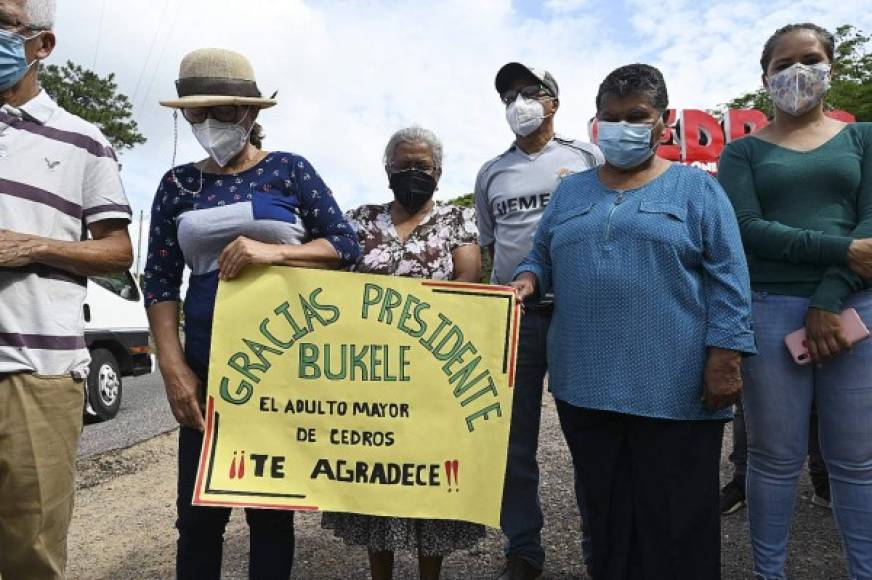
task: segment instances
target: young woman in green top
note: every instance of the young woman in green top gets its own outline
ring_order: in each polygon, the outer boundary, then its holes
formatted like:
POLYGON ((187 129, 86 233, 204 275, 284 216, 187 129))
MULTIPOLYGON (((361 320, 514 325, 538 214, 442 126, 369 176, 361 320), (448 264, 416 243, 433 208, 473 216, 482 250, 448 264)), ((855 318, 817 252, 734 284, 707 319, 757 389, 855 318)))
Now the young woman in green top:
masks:
POLYGON ((748 258, 754 299, 753 316, 759 356, 746 359, 744 404, 749 436, 747 494, 756 577, 768 580, 783 579, 787 543, 799 475, 806 454, 809 419, 813 399, 818 405, 822 451, 830 474, 833 508, 845 548, 850 579, 872 579, 872 365, 872 339, 848 348, 838 314, 850 306, 872 327, 872 291, 867 289, 872 278, 872 158, 872 123, 843 123, 825 115, 823 99, 829 86, 834 57, 834 38, 828 31, 809 23, 780 28, 765 44, 762 57, 763 81, 775 105, 775 120, 757 133, 727 145, 720 160, 719 179, 734 205, 748 258), (814 365, 801 366, 794 363, 784 344, 784 335, 804 326, 814 365))

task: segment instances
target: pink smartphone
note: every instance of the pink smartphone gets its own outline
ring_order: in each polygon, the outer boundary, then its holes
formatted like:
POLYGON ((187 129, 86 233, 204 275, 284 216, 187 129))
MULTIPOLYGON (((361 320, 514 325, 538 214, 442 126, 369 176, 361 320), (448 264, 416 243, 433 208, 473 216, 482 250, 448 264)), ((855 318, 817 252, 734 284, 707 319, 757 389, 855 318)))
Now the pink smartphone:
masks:
MULTIPOLYGON (((841 312, 840 316, 843 333, 850 344, 853 345, 869 337, 870 332, 855 309, 849 308, 841 312)), ((811 363, 811 358, 807 347, 805 327, 785 335, 784 341, 794 361, 800 365, 805 365, 811 363)))

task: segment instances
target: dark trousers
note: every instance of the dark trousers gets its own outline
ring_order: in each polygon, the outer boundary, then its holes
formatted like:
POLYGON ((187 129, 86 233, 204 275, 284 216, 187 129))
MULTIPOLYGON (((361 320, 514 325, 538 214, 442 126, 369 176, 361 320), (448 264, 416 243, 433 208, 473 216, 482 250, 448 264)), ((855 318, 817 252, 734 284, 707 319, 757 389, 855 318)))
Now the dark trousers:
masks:
POLYGON ((740 399, 736 404, 734 410, 734 417, 732 435, 732 450, 729 456, 729 461, 734 465, 733 477, 732 481, 741 486, 744 491, 747 472, 747 455, 748 451, 747 434, 747 428, 744 419, 744 407, 740 399))
MULTIPOLYGON (((809 477, 816 493, 825 497, 829 497, 829 485, 827 469, 821 452, 820 445, 817 410, 813 405, 809 427, 808 452, 808 465, 809 477)), ((733 449, 729 457, 730 462, 735 466, 732 481, 740 486, 744 491, 747 471, 747 462, 748 446, 747 429, 744 417, 744 407, 741 400, 735 405, 735 416, 732 435, 733 443, 733 449)))
MULTIPOLYGON (((543 518, 539 493, 539 471, 537 456, 544 380, 547 372, 547 336, 553 310, 550 305, 529 305, 521 320, 512 413, 501 515, 501 528, 507 539, 506 556, 523 558, 539 569, 544 567, 545 554, 541 541, 543 518)), ((582 533, 581 549, 582 559, 587 561, 589 546, 586 518, 582 518, 580 525, 582 533)), ((577 477, 574 488, 580 507, 582 490, 577 477)))
POLYGON ((594 580, 712 580, 720 578, 719 462, 724 425, 723 421, 681 421, 654 419, 617 413, 582 409, 557 400, 557 408, 561 425, 582 485, 591 529, 592 549, 590 567, 594 580))
POLYGON ((544 379, 547 371, 547 337, 551 316, 551 309, 528 308, 521 319, 511 422, 501 516, 501 528, 508 540, 506 548, 507 555, 525 559, 539 568, 543 568, 545 555, 541 542, 543 518, 539 495, 539 471, 537 456, 544 379))
POLYGON ((808 452, 808 465, 809 477, 815 491, 819 495, 824 495, 829 499, 829 476, 820 446, 819 423, 819 419, 816 408, 813 406, 810 420, 808 452))
MULTIPOLYGON (((178 532, 176 571, 179 580, 216 580, 220 578, 224 531, 230 516, 231 508, 192 506, 191 504, 203 434, 194 429, 181 426, 179 435, 178 464, 177 528, 178 532)), ((246 509, 246 518, 250 531, 249 578, 257 580, 286 580, 290 577, 294 553, 294 535, 293 512, 281 510, 246 509)))

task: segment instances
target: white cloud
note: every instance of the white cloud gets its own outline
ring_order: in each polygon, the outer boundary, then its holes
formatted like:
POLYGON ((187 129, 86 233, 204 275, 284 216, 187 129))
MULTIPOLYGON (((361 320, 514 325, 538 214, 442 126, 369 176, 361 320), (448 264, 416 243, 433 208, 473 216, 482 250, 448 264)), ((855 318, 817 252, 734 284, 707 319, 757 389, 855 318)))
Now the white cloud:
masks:
POLYGON ((761 87, 760 53, 766 39, 778 28, 789 23, 812 21, 833 31, 841 24, 850 23, 872 32, 872 15, 860 8, 866 4, 858 0, 847 0, 837 3, 824 4, 807 0, 775 0, 767 2, 734 1, 694 2, 690 0, 662 0, 654 4, 643 0, 629 0, 629 7, 634 15, 632 21, 636 33, 646 40, 649 48, 648 60, 662 69, 670 91, 671 103, 681 108, 712 108, 742 93, 761 87))
POLYGON ((588 0, 546 0, 544 4, 546 9, 557 13, 572 12, 580 9, 588 5, 588 0))
MULTIPOLYGON (((390 198, 380 158, 391 132, 413 122, 434 130, 445 143, 445 169, 438 196, 450 197, 471 191, 480 164, 506 149, 512 140, 492 80, 499 66, 514 59, 551 70, 560 85, 562 98, 556 126, 562 134, 585 138, 598 84, 613 67, 643 60, 663 68, 674 106, 707 109, 759 84, 757 56, 765 38, 777 27, 792 21, 815 20, 831 28, 848 21, 872 32, 872 20, 863 0, 844 0, 836 5, 784 0, 770 2, 663 0, 655 3, 639 0, 612 3, 571 0, 547 0, 544 14, 526 17, 522 5, 506 0, 447 0, 437 3, 378 0, 355 2, 286 0, 208 1, 106 2, 102 30, 96 30, 104 0, 79 0, 61 3, 58 21, 58 45, 52 63, 68 59, 92 67, 99 36, 96 71, 116 74, 122 92, 136 96, 137 118, 149 142, 123 155, 125 185, 136 209, 148 208, 159 177, 170 167, 173 137, 172 112, 157 105, 158 98, 173 97, 179 61, 190 49, 206 46, 230 47, 246 54, 253 62, 262 92, 278 91, 279 105, 262 113, 269 148, 290 150, 308 157, 335 192, 343 208, 390 198), (628 14, 631 20, 616 22, 614 14, 628 14)), ((204 157, 184 120, 180 122, 179 163, 204 157)))

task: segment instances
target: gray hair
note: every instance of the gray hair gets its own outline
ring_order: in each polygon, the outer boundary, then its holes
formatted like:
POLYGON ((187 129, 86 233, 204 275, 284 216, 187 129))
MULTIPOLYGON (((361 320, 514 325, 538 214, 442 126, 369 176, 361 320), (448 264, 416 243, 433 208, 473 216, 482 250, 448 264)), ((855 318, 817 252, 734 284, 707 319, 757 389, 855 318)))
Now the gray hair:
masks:
POLYGON ((43 29, 50 30, 54 27, 56 11, 56 0, 25 0, 24 6, 26 17, 26 24, 35 29, 43 29))
POLYGON ((387 165, 393 157, 397 148, 401 143, 418 144, 422 143, 427 145, 431 151, 434 164, 438 169, 442 167, 443 146, 441 142, 435 134, 431 131, 418 126, 412 126, 397 131, 392 135, 385 149, 383 162, 387 165))

